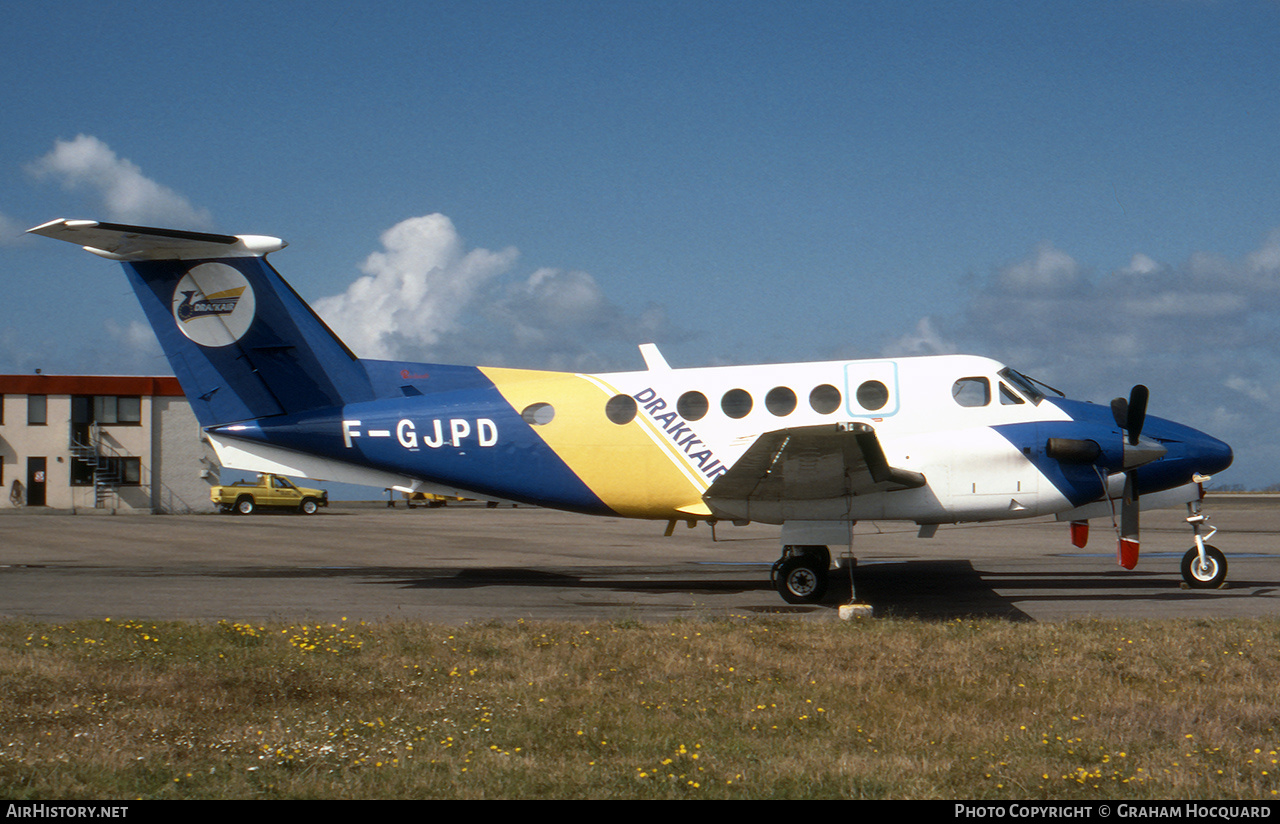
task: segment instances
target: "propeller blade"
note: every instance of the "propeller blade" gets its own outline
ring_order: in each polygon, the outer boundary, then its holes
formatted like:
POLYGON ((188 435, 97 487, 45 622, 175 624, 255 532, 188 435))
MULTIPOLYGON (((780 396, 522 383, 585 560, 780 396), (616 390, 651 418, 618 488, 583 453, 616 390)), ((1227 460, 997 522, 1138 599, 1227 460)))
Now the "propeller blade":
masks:
POLYGON ((1128 420, 1128 401, 1122 397, 1116 397, 1111 402, 1111 409, 1117 426, 1123 429, 1127 428, 1128 420))
POLYGON ((1146 412, 1149 396, 1149 389, 1144 385, 1138 384, 1133 387, 1130 397, 1127 403, 1125 428, 1128 432, 1129 445, 1137 445, 1145 422, 1146 412))
POLYGON ((1113 401, 1113 413, 1119 416, 1122 412, 1124 419, 1123 428, 1127 434, 1127 438, 1123 440, 1123 469, 1133 469, 1159 459, 1167 453, 1167 449, 1161 444, 1141 438, 1146 416, 1149 394, 1148 388, 1144 385, 1138 384, 1133 387, 1128 400, 1120 399, 1113 401))
POLYGON ((1117 559, 1120 565, 1131 570, 1137 565, 1140 540, 1140 508, 1137 491, 1131 472, 1126 477, 1121 506, 1120 534, 1117 550, 1117 559))

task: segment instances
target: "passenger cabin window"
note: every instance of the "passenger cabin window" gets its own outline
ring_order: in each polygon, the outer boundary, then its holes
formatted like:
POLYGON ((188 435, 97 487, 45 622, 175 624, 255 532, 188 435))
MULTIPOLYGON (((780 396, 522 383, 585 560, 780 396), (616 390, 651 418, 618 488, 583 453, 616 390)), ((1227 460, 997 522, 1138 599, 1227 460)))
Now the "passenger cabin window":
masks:
POLYGON ((724 394, 721 401, 721 407, 724 414, 731 418, 740 419, 745 417, 751 412, 753 405, 753 400, 750 394, 742 389, 732 389, 724 394))
POLYGON ((842 401, 841 393, 836 387, 824 384, 816 387, 810 392, 809 400, 811 408, 820 414, 830 414, 839 409, 842 401))
POLYGON ((522 411, 521 416, 524 421, 532 425, 547 425, 554 419, 555 411, 551 404, 542 402, 529 405, 522 411))
POLYGON ((782 417, 789 415, 794 411, 797 405, 797 398, 794 391, 786 387, 775 387, 766 395, 765 404, 769 412, 775 416, 782 417))
POLYGON ((862 383, 856 391, 855 396, 862 408, 869 411, 876 411, 881 409, 888 403, 889 391, 885 384, 877 380, 870 380, 862 383))
POLYGON ((709 403, 707 398, 703 393, 696 391, 690 391, 681 395, 677 402, 677 413, 687 421, 697 421, 704 417, 709 409, 709 403))
POLYGON ((637 415, 637 403, 631 395, 620 394, 611 398, 607 403, 605 409, 606 415, 611 422, 620 425, 624 425, 631 422, 637 415))
POLYGON ((953 398, 961 407, 979 407, 988 405, 991 398, 990 383, 986 377, 968 377, 959 379, 953 384, 952 391, 953 398))

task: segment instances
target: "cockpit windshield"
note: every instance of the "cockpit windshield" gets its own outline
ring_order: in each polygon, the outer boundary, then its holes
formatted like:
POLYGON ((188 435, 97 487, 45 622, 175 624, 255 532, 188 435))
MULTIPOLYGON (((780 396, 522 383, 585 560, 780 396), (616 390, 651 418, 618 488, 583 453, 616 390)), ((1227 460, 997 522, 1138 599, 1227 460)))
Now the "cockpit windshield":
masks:
POLYGON ((1005 368, 998 373, 1000 377, 1014 386, 1025 395, 1035 404, 1039 404, 1046 394, 1039 387, 1046 389, 1064 398, 1064 393, 1044 383, 1028 377, 1010 368, 1005 368))

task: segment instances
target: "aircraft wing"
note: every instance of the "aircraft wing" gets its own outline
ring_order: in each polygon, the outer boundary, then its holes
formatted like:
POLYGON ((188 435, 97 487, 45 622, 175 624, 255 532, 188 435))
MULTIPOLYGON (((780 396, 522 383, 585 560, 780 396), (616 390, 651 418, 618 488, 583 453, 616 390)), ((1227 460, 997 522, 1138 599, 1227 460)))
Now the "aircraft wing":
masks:
POLYGON ((781 522, 768 514, 810 504, 809 510, 825 501, 838 508, 852 496, 922 487, 927 480, 919 473, 889 466, 874 428, 861 422, 782 429, 762 434, 734 465, 711 485, 703 497, 714 513, 769 522, 781 522))

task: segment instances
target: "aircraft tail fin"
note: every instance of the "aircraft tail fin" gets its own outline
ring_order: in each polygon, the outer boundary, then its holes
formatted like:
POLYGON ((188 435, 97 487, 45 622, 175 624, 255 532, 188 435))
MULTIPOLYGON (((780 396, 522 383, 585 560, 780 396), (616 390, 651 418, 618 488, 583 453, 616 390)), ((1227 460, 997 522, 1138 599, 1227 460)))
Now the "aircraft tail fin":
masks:
POLYGON ((28 230, 35 234, 75 243, 98 255, 121 262, 168 359, 202 426, 301 412, 371 399, 373 394, 366 371, 358 359, 266 261, 265 256, 287 245, 277 238, 249 235, 236 236, 143 227, 92 221, 59 219, 28 230))

